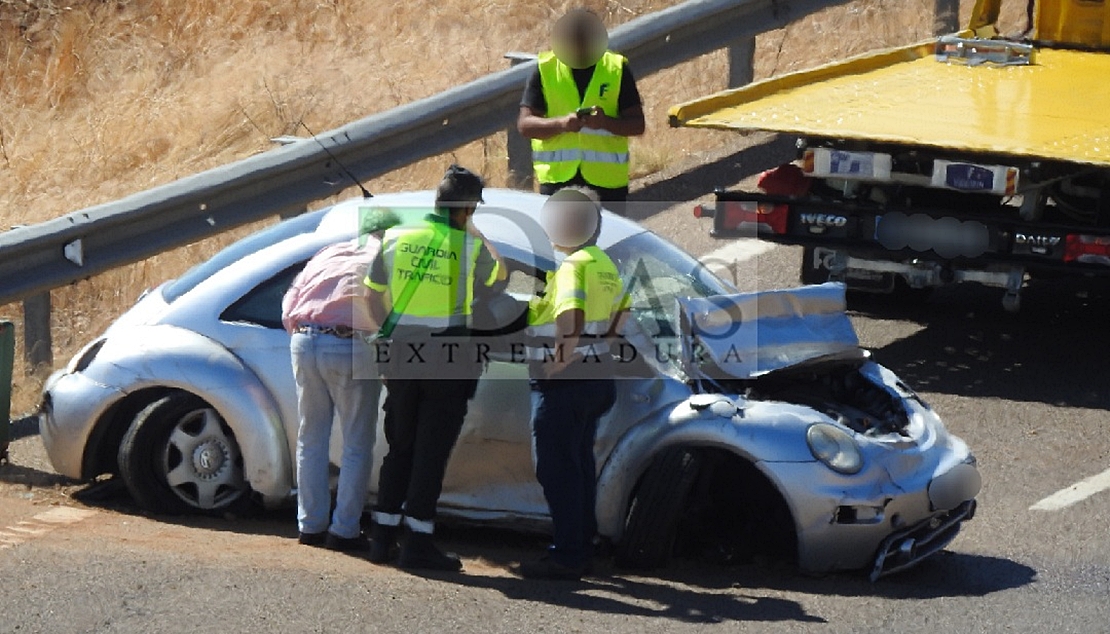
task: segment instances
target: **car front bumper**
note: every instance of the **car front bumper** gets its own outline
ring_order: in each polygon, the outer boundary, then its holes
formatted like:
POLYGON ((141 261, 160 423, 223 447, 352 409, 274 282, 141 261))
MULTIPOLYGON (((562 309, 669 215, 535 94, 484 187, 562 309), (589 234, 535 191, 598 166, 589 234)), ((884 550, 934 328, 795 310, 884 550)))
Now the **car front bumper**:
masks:
POLYGON ((763 463, 764 468, 779 484, 780 490, 792 491, 787 500, 794 517, 798 540, 799 567, 810 572, 867 569, 873 579, 910 567, 943 548, 954 539, 963 522, 972 518, 982 479, 971 460, 955 464, 943 472, 899 482, 892 481, 883 468, 872 468, 854 476, 842 476, 818 463, 763 463), (807 482, 813 486, 788 487, 789 482, 807 482))
POLYGON ((83 471, 85 449, 96 423, 107 409, 125 395, 120 390, 100 384, 79 373, 70 373, 62 371, 51 376, 46 383, 38 413, 40 434, 52 466, 58 473, 71 478, 80 479, 86 477, 83 471))

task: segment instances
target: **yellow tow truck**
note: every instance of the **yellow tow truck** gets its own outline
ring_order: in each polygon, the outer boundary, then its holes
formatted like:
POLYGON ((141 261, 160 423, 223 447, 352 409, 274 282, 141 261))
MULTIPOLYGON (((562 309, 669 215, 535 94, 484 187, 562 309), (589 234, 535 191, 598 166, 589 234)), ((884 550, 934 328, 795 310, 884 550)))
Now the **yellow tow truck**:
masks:
POLYGON ((1110 275, 1110 0, 1030 0, 1030 30, 1018 37, 1002 37, 997 27, 1001 0, 977 0, 967 30, 914 45, 872 53, 813 69, 784 75, 675 106, 670 111, 671 125, 744 131, 769 131, 798 137, 798 160, 762 174, 754 191, 718 191, 715 206, 695 208, 695 216, 712 216, 715 237, 750 236, 805 247, 801 278, 804 283, 838 280, 855 289, 888 292, 899 286, 923 290, 951 283, 972 282, 1004 288, 1003 307, 1016 312, 1023 286, 1030 276, 1071 275, 1110 275))

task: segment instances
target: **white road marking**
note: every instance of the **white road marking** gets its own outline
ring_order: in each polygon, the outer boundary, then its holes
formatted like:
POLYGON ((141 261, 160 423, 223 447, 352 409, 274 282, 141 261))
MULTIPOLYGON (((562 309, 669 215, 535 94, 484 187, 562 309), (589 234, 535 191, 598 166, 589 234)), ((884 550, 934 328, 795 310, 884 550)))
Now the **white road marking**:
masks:
POLYGON ((1045 498, 1030 507, 1030 510, 1049 511, 1055 511, 1068 507, 1098 493, 1110 488, 1110 468, 1103 472, 1080 481, 1045 498))
POLYGON ((741 276, 739 272, 740 264, 774 248, 775 244, 752 238, 738 238, 715 250, 700 257, 699 261, 717 276, 736 284, 741 276))
POLYGON ((0 549, 8 546, 17 545, 24 542, 25 538, 18 536, 5 533, 0 533, 0 549))
POLYGON ((47 531, 47 528, 28 528, 29 523, 25 522, 20 522, 19 525, 11 526, 7 527, 6 530, 21 534, 32 536, 41 534, 47 531))
POLYGON ((774 243, 763 241, 753 238, 738 238, 715 250, 700 257, 699 261, 708 266, 715 264, 728 264, 746 261, 771 250, 775 247, 774 243))
POLYGON ((50 524, 58 524, 62 525, 74 523, 89 518, 97 513, 93 510, 59 506, 33 516, 33 520, 50 524))
POLYGON ((25 542, 29 539, 40 536, 62 526, 75 523, 83 520, 96 514, 96 511, 66 507, 56 507, 31 517, 31 521, 20 521, 15 525, 5 527, 0 530, 0 550, 16 546, 25 542))

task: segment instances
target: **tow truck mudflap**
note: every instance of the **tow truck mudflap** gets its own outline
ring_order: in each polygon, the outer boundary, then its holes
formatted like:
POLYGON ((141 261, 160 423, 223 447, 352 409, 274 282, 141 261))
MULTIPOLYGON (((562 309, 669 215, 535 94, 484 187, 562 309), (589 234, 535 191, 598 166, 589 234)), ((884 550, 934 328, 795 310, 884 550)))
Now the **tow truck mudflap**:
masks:
POLYGON ((977 504, 975 500, 968 500, 949 512, 929 518, 913 526, 891 534, 880 543, 869 577, 872 583, 880 578, 909 568, 919 563, 926 558, 944 549, 957 535, 963 522, 973 519, 977 504))

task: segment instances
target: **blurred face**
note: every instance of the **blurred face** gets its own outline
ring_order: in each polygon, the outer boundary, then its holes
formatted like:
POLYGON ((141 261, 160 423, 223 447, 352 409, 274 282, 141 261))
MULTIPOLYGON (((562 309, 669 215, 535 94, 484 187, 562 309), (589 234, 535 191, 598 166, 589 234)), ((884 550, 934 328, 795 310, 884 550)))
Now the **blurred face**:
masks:
POLYGON ((608 47, 608 34, 600 19, 592 13, 577 11, 566 15, 556 23, 553 34, 552 49, 558 59, 572 68, 577 69, 589 68, 597 63, 608 47))
POLYGON ((541 209, 541 223, 553 246, 562 249, 576 249, 594 237, 598 228, 598 212, 595 203, 579 192, 565 191, 554 195, 541 209))

